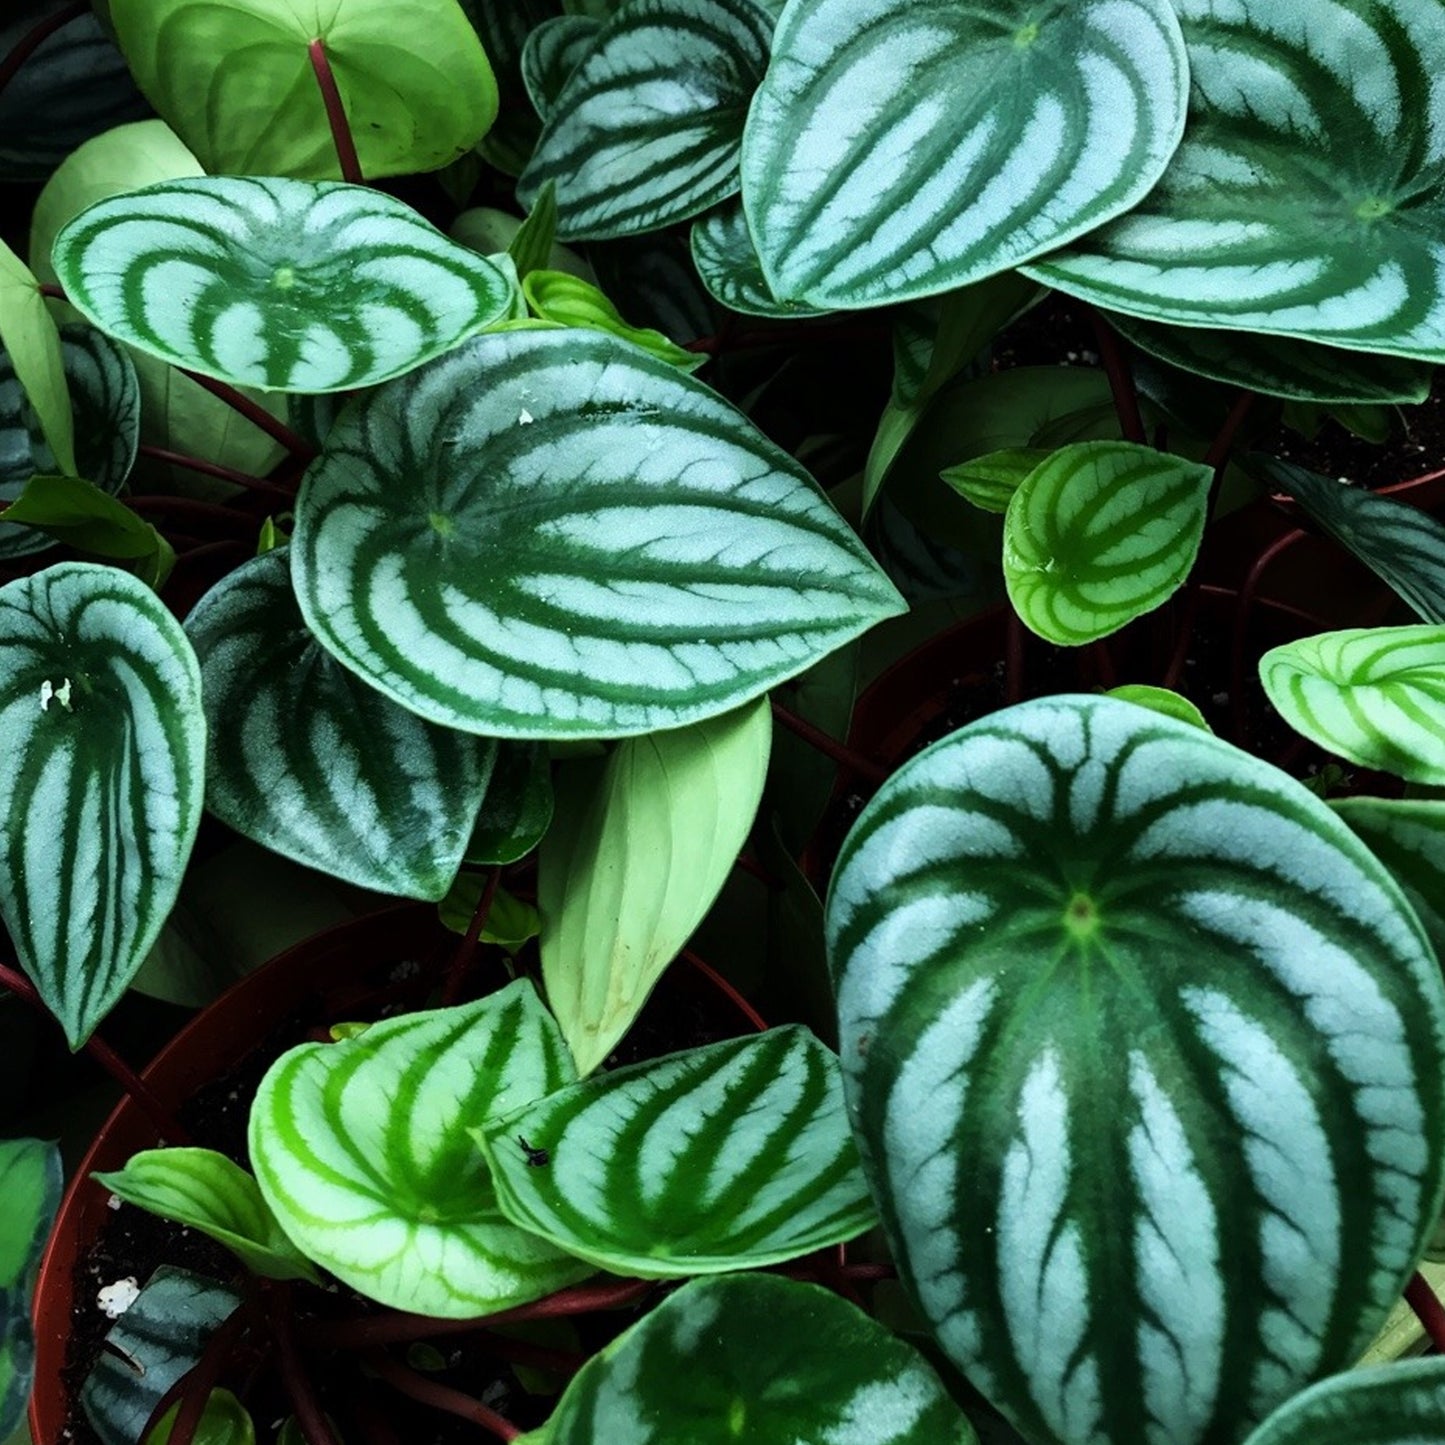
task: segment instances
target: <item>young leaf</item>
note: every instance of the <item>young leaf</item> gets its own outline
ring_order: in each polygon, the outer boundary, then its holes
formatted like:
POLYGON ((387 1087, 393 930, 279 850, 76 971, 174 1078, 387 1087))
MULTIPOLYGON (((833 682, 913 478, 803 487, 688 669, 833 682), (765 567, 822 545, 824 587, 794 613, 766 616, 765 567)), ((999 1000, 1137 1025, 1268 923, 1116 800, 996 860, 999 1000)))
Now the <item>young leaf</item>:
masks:
POLYGON ((1003 562, 1009 597, 1022 620, 1037 634, 1059 645, 1081 645, 1107 635, 1162 604, 1188 576, 1203 534, 1212 469, 1153 449, 1121 442, 1086 442, 1060 448, 1028 474, 1013 495, 1006 513, 1003 562))
MULTIPOLYGON (((513 953, 540 932, 540 917, 535 907, 498 886, 479 936, 481 942, 496 944, 513 953)), ((439 916, 444 926, 459 934, 466 935, 487 884, 484 875, 462 872, 439 905, 439 916)))
POLYGON ((1246 1445, 1421 1445, 1438 1436, 1445 1417, 1445 1359, 1431 1358, 1351 1371, 1323 1381, 1286 1402, 1248 1437, 1246 1445))
POLYGON ((1104 695, 1142 707, 1209 732, 1213 731, 1198 707, 1186 698, 1169 689, 1143 684, 1128 684, 1109 689, 1104 695))
POLYGON ((232 383, 293 392, 327 392, 364 387, 408 371, 506 315, 511 287, 498 265, 450 241, 407 206, 371 188, 270 178, 209 177, 163 183, 101 201, 62 227, 54 244, 53 263, 72 304, 107 333, 175 365, 232 383))
POLYGON ((1130 215, 1026 269, 1037 280, 1110 309, 1187 326, 1240 329, 1437 362, 1445 360, 1445 188, 1435 116, 1445 101, 1445 39, 1436 0, 1325 0, 1283 12, 1277 0, 1176 0, 1188 50, 1191 84, 1189 121, 1182 143, 1160 182, 1130 215))
POLYGON ((202 1232, 232 1250, 253 1273, 272 1279, 307 1279, 317 1283, 316 1271, 285 1235, 260 1194, 253 1176, 222 1154, 209 1149, 172 1147, 142 1151, 132 1156, 123 1170, 93 1175, 96 1182, 129 1204, 202 1232))
POLYGON ((5 1203, 0 1215, 0 1439, 6 1439, 20 1426, 29 1396, 34 1362, 34 1345, 31 1327, 31 1296, 34 1274, 60 1200, 63 1182, 58 1146, 30 1139, 0 1140, 0 1199, 5 1203))
POLYGON ((511 1222, 606 1270, 627 1276, 671 1278, 770 1265, 845 1241, 867 1231, 876 1222, 845 1112, 836 1057, 804 1029, 792 1025, 608 1072, 550 1096, 474 1134, 486 1155, 501 1207, 511 1222))
POLYGON ((537 317, 572 327, 586 327, 618 336, 689 374, 705 363, 706 355, 688 351, 676 345, 660 332, 649 328, 630 326, 601 290, 585 281, 561 271, 534 270, 523 280, 523 292, 532 311, 537 317))
POLYGON ((527 329, 487 334, 345 410, 298 494, 291 567, 304 618, 324 647, 402 705, 445 726, 513 738, 614 737, 679 726, 734 709, 901 608, 901 599, 804 471, 708 388, 618 338, 588 331, 527 329))
POLYGON ((9 761, 0 774, 0 911, 23 966, 77 1048, 120 996, 157 936, 174 902, 202 811, 204 734, 198 665, 185 635, 163 603, 140 581, 110 566, 67 562, 0 588, 0 751, 9 761))
POLYGON ((465 862, 475 865, 511 864, 530 853, 543 838, 552 820, 554 804, 550 762, 545 745, 502 741, 498 746, 497 758, 480 811, 465 850, 465 862))
POLYGON ((585 1277, 592 1269, 506 1221, 499 1210, 489 1174, 465 1130, 562 1087, 576 1077, 560 1033, 527 981, 519 980, 473 1004, 385 1019, 343 1043, 301 1045, 282 1056, 262 1080, 251 1113, 250 1152, 262 1195, 291 1239, 311 1258, 370 1299, 401 1309, 448 1318, 488 1313, 532 1300, 585 1277))
MULTIPOLYGON (((255 1429, 250 1415, 237 1398, 227 1390, 215 1389, 209 1393, 192 1440, 192 1445, 255 1445, 255 1429)), ((161 1417, 154 1429, 145 1438, 144 1445, 170 1445, 172 1434, 182 1406, 179 1401, 161 1417)))
POLYGON ((525 283, 531 274, 547 266, 555 242, 557 215, 554 185, 550 182, 541 189, 529 214, 518 229, 506 250, 514 262, 519 282, 525 283))
POLYGON ((940 473, 941 479, 976 506, 994 513, 1005 514, 1013 497, 1029 474, 1052 454, 1046 450, 1035 448, 1013 448, 990 453, 945 469, 940 473))
POLYGON ((302 621, 290 582, 290 559, 285 549, 273 549, 234 570, 202 599, 185 623, 201 665, 209 743, 207 751, 207 807, 229 826, 276 852, 365 888, 402 896, 439 900, 452 885, 487 787, 496 751, 495 742, 431 725, 371 688, 319 646, 302 621))
POLYGON ((1387 871, 1324 804, 1288 776, 1195 727, 1105 697, 1059 696, 1002 710, 942 740, 896 772, 861 815, 841 852, 826 913, 850 1115, 895 1259, 946 1353, 1034 1441, 1235 1441, 1296 1389, 1357 1359, 1400 1295, 1445 1195, 1445 984, 1421 927, 1387 871))
POLYGON ((697 214, 738 191, 738 154, 750 100, 767 65, 773 18, 757 0, 632 0, 606 20, 547 112, 540 140, 518 183, 518 198, 529 204, 549 179, 556 187, 560 235, 567 239, 608 239, 661 228, 697 214))
POLYGON ((1331 805, 1391 872, 1417 913, 1440 959, 1445 963, 1445 801, 1360 797, 1335 800, 1331 805))
POLYGON ((560 15, 542 22, 528 36, 524 46, 521 65, 522 77, 531 103, 538 116, 544 121, 549 117, 568 81, 590 50, 601 28, 600 17, 578 15, 560 15))
POLYGON ((0 341, 10 366, 37 418, 41 434, 61 470, 70 475, 76 474, 71 408, 58 329, 39 290, 37 280, 4 241, 0 239, 0 341))
POLYGON ((8 524, 25 526, 96 557, 118 561, 152 588, 159 588, 171 571, 176 555, 167 540, 130 508, 88 481, 72 476, 34 475, 3 514, 8 524))
POLYGON ((1161 175, 1183 132, 1189 73, 1178 21, 1168 0, 1054 0, 1043 6, 1026 0, 962 7, 950 0, 925 0, 901 8, 890 0, 818 0, 786 8, 773 39, 774 59, 750 110, 743 144, 742 191, 748 221, 772 295, 824 307, 863 308, 948 291, 1004 271, 1092 230, 1140 202, 1161 175))
POLYGON ((660 976, 713 904, 751 827, 767 772, 772 717, 766 698, 732 713, 681 729, 622 741, 599 773, 588 770, 593 788, 577 786, 560 793, 557 817, 542 844, 538 880, 542 968, 547 997, 583 1077, 600 1065, 630 1026, 660 976))
POLYGON ((800 301, 780 301, 774 296, 765 277, 739 199, 726 200, 693 223, 690 234, 691 253, 698 272, 709 293, 724 306, 743 314, 778 318, 805 317, 825 314, 824 310, 800 301))
POLYGON ((733 1445, 740 1441, 804 1441, 837 1445, 977 1445, 974 1432, 920 1354, 853 1305, 822 1288, 760 1273, 696 1280, 678 1290, 584 1366, 569 1385, 544 1433, 548 1445, 733 1445))
POLYGON ((1353 629, 1321 634, 1268 650, 1259 662, 1260 677, 1270 701, 1295 730, 1335 755, 1421 783, 1445 785, 1445 625, 1419 625, 1383 628, 1353 629))

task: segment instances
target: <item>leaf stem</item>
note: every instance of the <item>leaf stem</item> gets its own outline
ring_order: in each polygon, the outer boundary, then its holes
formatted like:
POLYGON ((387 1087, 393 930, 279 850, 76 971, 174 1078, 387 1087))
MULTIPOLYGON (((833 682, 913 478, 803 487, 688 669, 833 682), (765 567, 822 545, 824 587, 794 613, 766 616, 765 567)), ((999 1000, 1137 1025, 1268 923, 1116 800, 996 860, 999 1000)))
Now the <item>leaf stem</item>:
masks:
POLYGON ((317 450, 295 431, 236 388, 215 378, 181 368, 177 368, 183 374, 230 407, 285 448, 294 456, 308 462, 318 455, 317 450))
POLYGON ((1090 315, 1098 343, 1101 362, 1109 382, 1123 438, 1130 442, 1146 446, 1148 439, 1136 386, 1123 344, 1119 336, 1097 309, 1090 308, 1090 315))
POLYGON ((366 1363, 377 1376, 402 1394, 420 1403, 479 1425, 504 1443, 519 1439, 523 1431, 477 1399, 454 1388, 430 1379, 378 1352, 372 1352, 366 1356, 366 1363))
POLYGON ((294 1307, 288 1282, 277 1282, 272 1285, 270 1316, 278 1353, 278 1364, 283 1383, 305 1440, 311 1445, 339 1445, 321 1406, 301 1359, 296 1340, 294 1307))
POLYGON ((460 996, 465 979, 475 957, 480 936, 492 908, 500 882, 502 870, 500 866, 494 866, 490 871, 464 937, 457 949, 450 964, 441 994, 441 1001, 444 1007, 454 1004, 460 996))
POLYGON ((212 1333, 195 1365, 177 1380, 155 1405, 138 1439, 148 1441, 161 1418, 179 1399, 180 1405, 166 1445, 192 1445, 204 1414, 206 1404, 227 1360, 244 1335, 250 1322, 251 1300, 244 1302, 212 1333))
POLYGON ((786 886, 783 880, 769 870, 756 858, 749 853, 743 852, 738 855, 735 866, 761 882, 771 891, 782 891, 786 886))
POLYGON ((275 483, 208 460, 148 444, 142 444, 139 448, 140 454, 150 459, 229 482, 246 489, 266 494, 285 501, 294 501, 294 492, 275 483))
POLYGON ((0 93, 2 93, 24 64, 47 39, 73 21, 87 13, 91 8, 89 0, 74 0, 71 4, 37 22, 11 49, 0 63, 0 93))
POLYGON ((248 530, 255 525, 252 518, 240 511, 228 506, 199 499, 157 494, 146 494, 125 499, 125 503, 139 515, 156 514, 169 514, 217 523, 231 527, 242 526, 248 530))
POLYGON ((1236 743, 1242 745, 1247 721, 1245 703, 1247 630, 1264 574, 1276 559, 1308 535, 1305 530, 1296 528, 1275 540, 1261 552, 1247 574, 1240 588, 1234 614, 1230 662, 1230 690, 1231 732, 1236 743))
POLYGON ((1247 418, 1256 400, 1256 393, 1244 389, 1237 397, 1203 459, 1203 464, 1214 469, 1216 474, 1207 516, 1212 516, 1220 484, 1239 428, 1247 418))
POLYGON ((769 1026, 766 1021, 730 981, 690 950, 684 949, 680 955, 684 961, 718 990, 743 1016, 758 1032, 765 1032, 769 1026))
POLYGON ((890 776, 887 769, 849 748, 773 699, 771 703, 774 718, 786 728, 815 749, 875 787, 880 786, 890 776))
POLYGON ((310 40, 308 52, 313 71, 320 91, 343 179, 351 184, 363 184, 364 180, 351 129, 334 75, 321 36, 310 40))
POLYGON ((1404 1296, 1424 1328, 1432 1346, 1432 1353, 1445 1355, 1445 1308, 1421 1273, 1416 1272, 1405 1287, 1404 1296))

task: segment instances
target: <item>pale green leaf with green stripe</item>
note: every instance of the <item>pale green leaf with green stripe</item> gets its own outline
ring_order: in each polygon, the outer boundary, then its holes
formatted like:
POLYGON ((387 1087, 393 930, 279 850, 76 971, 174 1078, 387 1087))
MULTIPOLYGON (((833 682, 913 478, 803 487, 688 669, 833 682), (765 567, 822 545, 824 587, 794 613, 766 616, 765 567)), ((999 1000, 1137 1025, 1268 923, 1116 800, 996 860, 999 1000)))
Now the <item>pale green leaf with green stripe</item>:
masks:
POLYGON ((0 911, 23 966, 77 1048, 118 999, 149 951, 174 903, 201 814, 205 731, 197 662, 180 625, 146 584, 114 567, 65 562, 0 588, 0 748, 8 762, 0 774, 0 911))
POLYGON ((1179 149, 1160 183, 1134 211, 1076 245, 1029 268, 1036 279, 1109 309, 1186 325, 1262 332, 1434 362, 1445 360, 1445 88, 1445 33, 1437 0, 1312 0, 1308 5, 1267 0, 1178 0, 1192 79, 1189 122, 1179 149))
POLYGON ((72 417, 59 332, 33 274, 4 241, 0 239, 0 346, 6 354, 8 365, 35 414, 39 431, 62 471, 76 474, 72 417))
POLYGON ((484 336, 346 409, 298 493, 291 567, 304 618, 323 646, 387 695, 438 724, 500 737, 615 737, 682 725, 733 709, 902 609, 902 602, 864 548, 802 469, 707 387, 617 338, 592 331, 519 329, 484 336))
POLYGON ((29 1397, 34 1365, 34 1343, 31 1321, 32 1290, 34 1275, 60 1201, 63 1184, 61 1159, 57 1145, 32 1139, 0 1139, 0 1199, 5 1203, 0 1215, 0 1439, 6 1439, 20 1426, 29 1397))
POLYGON ((528 982, 520 979, 475 1003, 382 1020, 344 1043, 300 1045, 282 1056, 262 1080, 251 1111, 250 1154, 262 1195, 291 1239, 309 1257, 368 1298, 397 1309, 452 1319, 493 1312, 540 1297, 588 1275, 591 1268, 509 1223, 500 1212, 488 1171, 466 1131, 573 1082, 576 1076, 560 1032, 528 982))
POLYGON ((557 270, 532 270, 522 282, 523 293, 533 314, 539 318, 571 327, 584 327, 615 335, 689 374, 705 363, 708 356, 699 352, 691 352, 677 345, 655 329, 629 325, 601 289, 576 276, 557 270))
POLYGON ((910 1346, 852 1304, 819 1287, 764 1274, 741 1274, 697 1280, 681 1288, 586 1364, 569 1385, 541 1438, 548 1445, 735 1445, 739 1442, 805 1442, 809 1445, 976 1445, 975 1433, 923 1358, 910 1346))
POLYGON ((1391 772, 1414 782, 1445 785, 1445 625, 1415 625, 1384 628, 1352 629, 1320 634, 1272 649, 1259 660, 1259 674, 1268 697, 1292 728, 1328 751, 1359 764, 1391 772))
POLYGON ((1350 1371, 1325 1380, 1290 1400, 1249 1436, 1246 1445, 1431 1445, 1445 1428, 1445 1359, 1430 1358, 1350 1371))
POLYGON ((844 841, 827 908, 828 951, 837 991, 845 1091, 862 1157, 901 1275, 947 1353, 1031 1441, 1166 1441, 1174 1445, 1235 1440, 1303 1385, 1357 1360, 1400 1296, 1445 1195, 1445 982, 1419 922, 1387 870, 1325 805, 1287 775, 1197 728, 1109 698, 1063 695, 999 711, 943 739, 892 775, 844 841))
MULTIPOLYGON (((255 1445, 255 1429, 250 1414, 234 1394, 224 1389, 216 1389, 209 1392, 192 1440, 192 1445, 255 1445)), ((145 1439, 144 1445, 169 1445, 182 1407, 179 1401, 168 1410, 145 1439)))
POLYGON ((772 293, 747 226, 741 202, 731 198, 694 222, 690 231, 690 244, 694 264, 709 293, 721 304, 742 314, 775 318, 804 317, 826 314, 823 310, 799 301, 780 302, 772 293))
POLYGON ((449 240, 403 203, 373 189, 336 183, 253 177, 209 177, 165 182, 100 201, 67 223, 57 235, 51 258, 72 305, 109 334, 177 366, 236 384, 296 392, 328 392, 368 386, 410 370, 508 314, 512 287, 500 266, 449 240))
POLYGON ((1108 690, 1104 695, 1142 707, 1209 732, 1213 731, 1198 707, 1188 699, 1173 690, 1145 684, 1125 684, 1108 690))
POLYGON ((976 506, 993 513, 1006 514, 1013 497, 1029 474, 1052 454, 1047 450, 1036 448, 1012 448, 986 454, 943 470, 940 474, 942 480, 976 506))
POLYGON ((583 1077, 600 1065, 631 1025, 657 981, 711 907, 733 867, 752 826, 767 773, 772 731, 770 704, 762 699, 732 713, 683 728, 622 740, 602 765, 576 764, 559 783, 556 817, 543 841, 539 860, 538 903, 542 915, 541 958, 545 992, 583 1077))
POLYGON ((1057 450, 1025 476, 1007 506, 1002 564, 1009 597, 1021 619, 1037 634, 1058 645, 1081 645, 1107 635, 1160 605, 1185 581, 1202 539, 1213 469, 1130 442, 1080 442, 1057 450))
POLYGON ((518 184, 518 196, 527 205, 549 179, 556 184, 559 234, 567 239, 604 240, 659 229, 698 214, 737 191, 739 154, 749 102, 767 65, 773 18, 756 0, 632 0, 605 21, 557 96, 545 109, 542 135, 518 184))
POLYGON ((613 1273, 648 1278, 673 1278, 775 1264, 854 1238, 874 1225, 875 1217, 848 1124, 836 1057, 801 1026, 791 1025, 610 1071, 541 1100, 475 1134, 486 1155, 502 1209, 512 1222, 613 1273))
POLYGON ((127 1203, 206 1234, 233 1251, 254 1274, 273 1279, 307 1279, 317 1283, 316 1271, 285 1235, 258 1190, 254 1177, 223 1154, 206 1148, 176 1147, 141 1151, 130 1158, 122 1170, 93 1175, 96 1182, 127 1203))
POLYGON ((1445 963, 1445 801, 1421 799, 1390 799, 1374 797, 1353 797, 1334 800, 1331 805, 1390 871, 1415 909, 1440 959, 1445 963))
POLYGON ((429 724, 370 687, 328 654, 305 628, 292 590, 288 551, 279 547, 238 567, 205 596, 185 623, 200 661, 208 729, 207 807, 227 825, 278 853, 368 889, 404 896, 439 900, 453 883, 487 787, 497 748, 493 741, 429 724))
POLYGON ((528 35, 522 51, 521 72, 523 81, 534 110, 544 121, 549 117, 568 81, 591 49, 602 25, 598 17, 578 15, 560 15, 542 22, 528 35))
POLYGON ((772 295, 824 307, 864 308, 947 291, 1004 271, 1091 231, 1141 201, 1163 172, 1183 132, 1189 78, 1179 23, 1169 0, 923 0, 901 7, 891 0, 819 0, 787 6, 773 40, 773 60, 749 114, 743 145, 741 194, 772 295))

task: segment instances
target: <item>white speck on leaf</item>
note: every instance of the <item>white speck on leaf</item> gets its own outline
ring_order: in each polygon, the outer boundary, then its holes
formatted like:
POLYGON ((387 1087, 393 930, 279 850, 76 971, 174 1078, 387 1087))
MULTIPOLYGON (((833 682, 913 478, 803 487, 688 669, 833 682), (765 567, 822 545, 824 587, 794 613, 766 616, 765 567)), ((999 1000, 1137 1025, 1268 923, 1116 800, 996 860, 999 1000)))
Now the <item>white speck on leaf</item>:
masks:
POLYGON ((525 425, 533 423, 534 418, 528 410, 523 409, 519 415, 518 424, 525 425))
POLYGON ((59 688, 54 687, 49 678, 43 681, 40 691, 40 708, 43 713, 48 711, 48 707, 52 699, 58 702, 67 710, 71 710, 71 701, 72 683, 68 677, 63 680, 59 688))

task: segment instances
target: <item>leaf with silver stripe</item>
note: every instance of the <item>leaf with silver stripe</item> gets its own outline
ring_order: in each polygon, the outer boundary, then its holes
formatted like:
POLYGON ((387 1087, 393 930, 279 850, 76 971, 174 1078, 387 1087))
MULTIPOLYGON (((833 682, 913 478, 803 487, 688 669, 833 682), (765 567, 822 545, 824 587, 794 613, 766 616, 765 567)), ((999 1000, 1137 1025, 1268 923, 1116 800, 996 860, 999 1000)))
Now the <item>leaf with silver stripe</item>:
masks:
POLYGON ((1287 775, 1195 727, 1110 698, 1064 695, 1004 709, 947 737, 898 770, 864 811, 843 846, 827 907, 828 952, 837 991, 845 1091, 867 1174, 903 1278, 949 1357, 1034 1442, 1152 1441, 1194 1445, 1237 1439, 1301 1386, 1357 1360, 1401 1294, 1445 1195, 1445 983, 1423 930, 1393 878, 1326 805, 1287 775))
POLYGON ((1249 1437, 1245 1445, 1429 1445, 1440 1438, 1445 1425, 1445 1359, 1430 1358, 1350 1371, 1319 1383, 1286 1403, 1249 1437))
POLYGON ((1136 210, 1072 248, 1028 268, 1036 279, 1099 305, 1145 318, 1290 336, 1337 346, 1437 362, 1445 360, 1445 61, 1445 33, 1438 0, 1233 0, 1178 0, 1192 78, 1189 123, 1178 151, 1159 184, 1136 210))
POLYGON ((572 74, 590 51, 602 25, 601 19, 586 15, 561 15, 541 23, 527 37, 521 57, 521 74, 532 106, 542 120, 548 118, 572 74))
POLYGON ((1163 172, 1183 132, 1189 76, 1179 24, 1169 0, 920 0, 902 7, 893 0, 819 0, 787 6, 773 39, 773 60, 751 108, 743 143, 742 190, 748 221, 772 295, 821 307, 865 308, 952 290, 1014 267, 1095 229, 1140 202, 1163 172))
POLYGON ((547 1097, 475 1134, 485 1152, 502 1210, 513 1223, 606 1270, 630 1277, 675 1278, 779 1263, 854 1238, 874 1225, 875 1216, 849 1129, 836 1057, 801 1026, 791 1025, 618 1069, 547 1097))
POLYGON ((0 589, 0 748, 8 762, 0 774, 0 911, 23 966, 77 1048, 119 998, 148 952, 175 900, 201 814, 205 733, 197 662, 180 625, 146 584, 113 567, 64 562, 0 589))
POLYGON ((523 66, 523 52, 531 34, 555 18, 561 18, 561 0, 461 0, 461 6, 478 34, 496 78, 499 100, 497 119, 477 146, 477 151, 509 175, 518 175, 530 153, 541 128, 528 103, 523 66))
POLYGON ((897 594, 806 473, 709 388, 615 337, 592 331, 520 329, 487 334, 344 411, 298 493, 291 567, 304 618, 322 646, 400 704, 444 726, 514 738, 615 737, 680 726, 739 707, 903 607, 897 594))
POLYGON ((482 804, 465 851, 465 861, 470 864, 503 865, 518 861, 534 849, 546 833, 553 819, 554 795, 548 749, 541 743, 504 741, 497 744, 497 756, 482 804))
POLYGON ((732 310, 749 315, 769 317, 804 317, 826 314, 823 310, 801 302, 780 302, 771 292, 751 237, 740 200, 728 200, 693 223, 690 234, 691 254, 704 285, 715 299, 732 310))
POLYGON ((738 159, 749 102, 766 68, 774 18, 755 0, 632 0, 607 19, 550 107, 537 106, 546 115, 542 134, 518 185, 518 197, 528 207, 548 179, 556 184, 559 237, 600 240, 657 230, 703 211, 738 191, 738 159))
POLYGON ((330 656, 306 630, 291 588, 288 551, 280 547, 255 558, 225 577, 196 607, 185 624, 200 661, 209 740, 207 752, 207 807, 228 826, 278 853, 358 885, 385 893, 435 900, 444 896, 457 873, 495 761, 496 742, 432 725, 380 694, 330 656))
POLYGON ((530 1301, 589 1275, 593 1269, 508 1222, 500 1212, 489 1173, 466 1130, 565 1086, 576 1079, 563 1038, 528 981, 519 979, 476 1003, 386 1019, 339 1043, 301 1045, 284 1054, 264 1076, 251 1109, 249 1149, 261 1193, 290 1238, 306 1255, 367 1297, 395 1308, 449 1319, 487 1313, 530 1301))
POLYGON ((165 182, 100 201, 63 226, 54 243, 52 262, 73 306, 112 336, 178 366, 235 384, 295 392, 327 392, 368 386, 410 370, 508 314, 512 287, 499 266, 446 238, 406 205, 374 189, 337 183, 254 177, 206 177, 165 182))
POLYGON ((1332 800, 1331 805, 1391 872, 1416 911, 1441 960, 1445 963, 1445 801, 1426 799, 1390 799, 1364 796, 1332 800))

